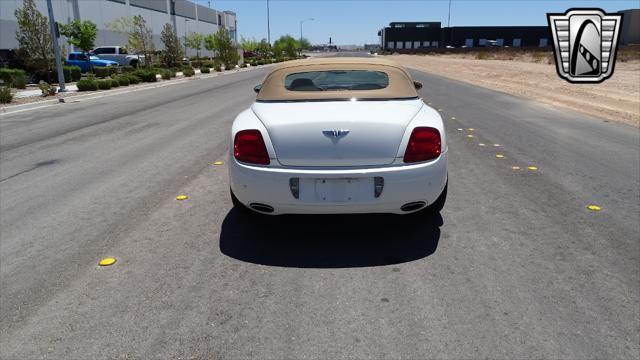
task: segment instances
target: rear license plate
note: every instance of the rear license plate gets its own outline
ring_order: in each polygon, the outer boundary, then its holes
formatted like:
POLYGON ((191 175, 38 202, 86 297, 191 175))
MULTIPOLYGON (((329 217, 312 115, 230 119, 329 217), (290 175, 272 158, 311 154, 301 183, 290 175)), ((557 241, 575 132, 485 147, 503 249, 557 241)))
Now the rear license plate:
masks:
POLYGON ((315 179, 315 186, 316 200, 320 202, 345 202, 354 201, 358 195, 359 189, 362 185, 360 179, 315 179))

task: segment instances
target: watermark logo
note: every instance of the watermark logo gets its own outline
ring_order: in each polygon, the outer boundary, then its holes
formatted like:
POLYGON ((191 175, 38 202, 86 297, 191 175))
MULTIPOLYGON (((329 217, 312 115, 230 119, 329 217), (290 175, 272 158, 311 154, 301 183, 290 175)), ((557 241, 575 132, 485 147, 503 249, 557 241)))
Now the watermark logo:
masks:
POLYGON ((620 30, 623 14, 606 14, 602 9, 570 9, 563 14, 549 13, 547 16, 554 43, 554 51, 558 75, 572 83, 599 83, 610 77, 613 73, 620 30))

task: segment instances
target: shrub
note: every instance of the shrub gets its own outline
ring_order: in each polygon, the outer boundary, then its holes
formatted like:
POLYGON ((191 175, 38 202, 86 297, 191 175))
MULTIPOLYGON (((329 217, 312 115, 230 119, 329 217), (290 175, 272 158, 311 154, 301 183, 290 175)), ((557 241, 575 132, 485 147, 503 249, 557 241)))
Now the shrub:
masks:
POLYGON ((162 78, 162 79, 167 80, 171 79, 171 78, 173 74, 171 70, 167 69, 157 69, 157 72, 161 74, 162 78))
POLYGON ((192 60, 191 62, 191 66, 193 66, 195 68, 199 68, 201 67, 203 62, 199 60, 192 60))
POLYGON ((190 77, 195 75, 195 72, 193 68, 191 68, 187 67, 183 69, 183 75, 186 77, 190 77))
POLYGON ((107 67, 99 67, 95 66, 94 68, 93 66, 93 72, 97 78, 104 78, 108 77, 111 73, 111 69, 110 69, 107 67))
POLYGON ((76 85, 77 85, 79 91, 94 91, 98 90, 98 82, 92 79, 82 79, 84 80, 79 80, 76 85))
POLYGON ((129 80, 129 84, 138 84, 141 80, 140 78, 132 73, 127 73, 129 74, 123 74, 122 76, 127 78, 129 80))
POLYGON ((483 60, 489 59, 489 54, 485 51, 481 51, 477 53, 475 57, 476 59, 483 60))
POLYGON ((134 70, 133 74, 145 82, 156 82, 157 80, 156 75, 156 71, 154 70, 139 69, 135 71, 134 70))
POLYGON ((216 64, 214 68, 214 69, 216 72, 220 72, 222 71, 221 66, 220 64, 216 64))
POLYGON ((129 65, 125 65, 121 67, 121 69, 123 73, 127 73, 134 72, 136 70, 133 66, 129 65))
POLYGON ((24 89, 26 86, 26 74, 24 70, 20 69, 0 68, 0 78, 4 83, 6 87, 11 86, 15 88, 24 89))
POLYGON ((1 86, 0 89, 0 103, 4 104, 9 103, 12 101, 13 96, 9 87, 7 86, 1 86))
POLYGON ((200 69, 202 73, 210 73, 210 68, 208 67, 201 67, 201 69, 200 69))
POLYGON ((118 76, 116 79, 118 82, 120 86, 129 86, 130 82, 129 78, 127 76, 121 75, 122 76, 118 76))
POLYGON ((78 66, 64 66, 63 69, 65 81, 77 81, 81 79, 81 68, 78 66))
POLYGON ((202 63, 201 67, 213 68, 215 66, 215 62, 210 60, 204 60, 206 61, 202 61, 202 63))
POLYGON ((97 81, 98 85, 98 88, 102 90, 107 90, 111 89, 111 80, 100 80, 102 81, 97 81))
POLYGON ((43 97, 55 95, 57 91, 57 87, 51 85, 43 81, 39 81, 39 89, 41 90, 42 94, 43 97))
POLYGON ((120 85, 119 81, 117 81, 119 80, 115 78, 110 80, 106 80, 104 81, 109 81, 111 82, 111 86, 112 88, 119 87, 120 85))

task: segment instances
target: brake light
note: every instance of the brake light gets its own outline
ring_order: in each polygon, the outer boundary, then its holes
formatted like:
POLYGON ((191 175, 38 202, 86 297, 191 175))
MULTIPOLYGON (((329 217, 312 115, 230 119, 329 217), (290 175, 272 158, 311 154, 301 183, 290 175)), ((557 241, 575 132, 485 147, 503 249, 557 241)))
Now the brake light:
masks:
POLYGON ((441 139, 439 131, 437 129, 429 127, 417 127, 413 129, 403 159, 405 163, 410 163, 431 160, 437 158, 441 153, 441 139))
POLYGON ((234 156, 237 160, 248 163, 264 165, 268 165, 270 161, 264 140, 259 130, 251 129, 253 130, 243 130, 236 133, 234 141, 234 156))

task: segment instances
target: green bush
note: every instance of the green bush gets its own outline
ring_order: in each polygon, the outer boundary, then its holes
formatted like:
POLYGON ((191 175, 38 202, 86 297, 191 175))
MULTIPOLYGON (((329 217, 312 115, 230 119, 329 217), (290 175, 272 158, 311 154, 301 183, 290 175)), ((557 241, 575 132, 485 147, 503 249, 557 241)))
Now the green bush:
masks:
POLYGON ((208 67, 201 67, 201 73, 210 73, 210 68, 208 67))
POLYGON ((116 77, 116 79, 120 86, 128 86, 130 85, 130 81, 128 77, 123 75, 116 77))
POLYGON ((80 80, 82 75, 81 72, 81 68, 78 66, 64 66, 63 69, 65 80, 66 81, 76 81, 80 80))
POLYGON ((0 89, 0 103, 4 104, 9 103, 12 101, 13 96, 11 93, 11 89, 7 86, 1 86, 0 89))
POLYGON ((173 73, 171 70, 167 69, 157 69, 157 73, 159 73, 162 77, 162 79, 167 80, 171 79, 173 73))
POLYGON ((126 73, 128 74, 123 74, 122 76, 127 78, 128 79, 130 84, 138 84, 141 80, 140 78, 132 73, 126 73))
POLYGON ((125 65, 121 67, 121 69, 123 73, 128 73, 133 72, 137 69, 130 65, 125 65))
POLYGON ((98 90, 98 83, 96 80, 90 79, 82 79, 84 80, 79 80, 76 85, 77 85, 79 91, 94 91, 98 90))
POLYGON ((10 86, 15 88, 24 89, 26 86, 26 74, 24 70, 20 69, 0 68, 0 79, 3 80, 5 86, 9 87, 10 86))
POLYGON ((120 85, 119 81, 118 80, 114 78, 114 79, 109 80, 105 80, 105 81, 109 81, 111 82, 111 86, 112 88, 119 87, 120 85))
POLYGON ((220 72, 222 71, 221 66, 220 64, 216 64, 214 67, 214 68, 216 72, 220 72))
POLYGON ((190 77, 195 75, 195 73, 194 69, 189 67, 185 67, 183 70, 183 75, 186 77, 190 77))
POLYGON ((190 62, 191 66, 195 68, 199 68, 201 67, 203 62, 199 60, 194 60, 190 62))
POLYGON ((154 70, 139 69, 135 71, 134 70, 133 74, 145 82, 156 82, 157 80, 156 75, 156 71, 154 70))
POLYGON ((111 80, 100 80, 102 81, 97 81, 98 85, 98 88, 102 90, 107 90, 111 89, 111 80))
POLYGON ((99 67, 95 66, 94 68, 93 66, 93 72, 97 78, 104 78, 108 77, 111 73, 111 69, 107 67, 99 67))

